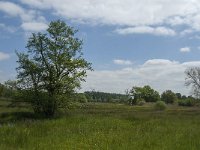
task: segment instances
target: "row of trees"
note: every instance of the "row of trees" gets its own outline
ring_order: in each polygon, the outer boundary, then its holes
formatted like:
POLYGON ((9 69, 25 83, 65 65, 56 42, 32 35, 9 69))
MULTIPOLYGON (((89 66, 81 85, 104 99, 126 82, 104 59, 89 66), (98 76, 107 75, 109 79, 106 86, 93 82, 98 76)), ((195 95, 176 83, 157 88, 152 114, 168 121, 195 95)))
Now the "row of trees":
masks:
POLYGON ((119 103, 126 103, 128 99, 127 95, 123 94, 109 93, 94 91, 88 91, 84 92, 84 93, 88 101, 93 102, 104 102, 102 103, 106 102, 119 103))
POLYGON ((132 105, 138 104, 142 102, 152 102, 163 101, 167 104, 174 104, 172 103, 177 102, 181 105, 192 105, 191 101, 196 99, 191 96, 188 96, 182 95, 179 93, 175 93, 170 90, 168 90, 164 91, 160 96, 158 92, 150 87, 150 86, 147 85, 143 87, 138 87, 134 86, 129 92, 129 104, 132 105))
POLYGON ((17 97, 18 94, 17 83, 18 82, 9 80, 7 81, 3 84, 0 83, 0 97, 3 97, 9 99, 17 99, 18 95, 17 97))

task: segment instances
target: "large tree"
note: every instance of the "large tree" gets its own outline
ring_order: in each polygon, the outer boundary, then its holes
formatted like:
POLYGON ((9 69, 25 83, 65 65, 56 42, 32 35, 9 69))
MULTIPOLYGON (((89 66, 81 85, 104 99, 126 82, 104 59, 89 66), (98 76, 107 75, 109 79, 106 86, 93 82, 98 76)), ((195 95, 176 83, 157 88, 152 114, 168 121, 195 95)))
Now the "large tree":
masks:
POLYGON ((18 75, 18 79, 20 84, 20 88, 33 93, 31 101, 31 103, 35 112, 41 112, 48 116, 53 116, 57 109, 63 105, 67 96, 74 92, 76 88, 80 87, 80 82, 83 81, 87 70, 91 70, 91 64, 86 61, 82 56, 82 52, 81 51, 83 42, 74 36, 78 30, 74 30, 71 26, 67 26, 65 22, 58 20, 50 23, 46 33, 33 33, 29 39, 26 48, 29 50, 25 53, 17 53, 19 66, 17 69, 18 75))
POLYGON ((185 81, 186 86, 192 86, 193 94, 198 98, 200 98, 200 67, 194 67, 186 69, 185 73, 186 75, 186 83, 185 81))

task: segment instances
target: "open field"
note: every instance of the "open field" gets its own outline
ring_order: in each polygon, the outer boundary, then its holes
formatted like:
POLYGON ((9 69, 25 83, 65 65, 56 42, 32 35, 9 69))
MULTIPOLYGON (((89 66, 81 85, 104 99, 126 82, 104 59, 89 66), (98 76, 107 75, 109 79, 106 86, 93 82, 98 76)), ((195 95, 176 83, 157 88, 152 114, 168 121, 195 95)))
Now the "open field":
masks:
POLYGON ((184 107, 168 106, 167 110, 162 112, 160 111, 155 111, 151 105, 139 106, 129 106, 118 104, 99 104, 95 103, 85 104, 82 108, 70 110, 58 118, 52 119, 44 119, 35 117, 29 109, 25 107, 16 108, 8 107, 9 103, 1 100, 0 111, 0 120, 1 124, 0 129, 0 149, 7 150, 13 150, 20 149, 25 150, 29 149, 34 150, 65 149, 80 150, 84 149, 89 150, 105 150, 131 149, 138 150, 144 149, 153 150, 200 150, 200 108, 196 107, 184 107))

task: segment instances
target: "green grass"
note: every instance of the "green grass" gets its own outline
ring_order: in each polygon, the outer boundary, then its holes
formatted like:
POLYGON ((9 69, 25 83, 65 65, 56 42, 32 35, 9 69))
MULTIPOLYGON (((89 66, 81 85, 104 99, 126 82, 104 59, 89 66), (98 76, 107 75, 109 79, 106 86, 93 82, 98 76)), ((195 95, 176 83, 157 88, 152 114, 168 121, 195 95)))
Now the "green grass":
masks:
POLYGON ((0 149, 7 150, 30 150, 49 150, 53 149, 60 150, 58 149, 75 150, 119 150, 146 150, 200 150, 200 108, 193 108, 170 106, 169 105, 167 111, 154 111, 152 104, 148 104, 141 106, 134 107, 130 106, 115 104, 88 104, 80 109, 69 110, 59 118, 51 119, 34 118, 34 115, 25 108, 8 108, 1 106, 0 117, 1 121, 0 132, 0 149))

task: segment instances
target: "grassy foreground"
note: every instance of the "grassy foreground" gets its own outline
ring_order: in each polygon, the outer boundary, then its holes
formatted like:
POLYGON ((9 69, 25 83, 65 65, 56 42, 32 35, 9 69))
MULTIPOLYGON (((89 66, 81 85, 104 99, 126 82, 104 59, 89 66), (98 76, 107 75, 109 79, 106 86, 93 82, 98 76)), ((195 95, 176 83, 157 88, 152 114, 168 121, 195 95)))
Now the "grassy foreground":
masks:
POLYGON ((0 149, 7 150, 49 150, 53 149, 60 150, 58 149, 71 150, 110 150, 144 150, 200 150, 200 108, 187 108, 170 106, 165 112, 154 111, 151 105, 134 107, 116 104, 88 104, 79 109, 67 111, 66 114, 59 118, 53 119, 41 119, 33 118, 32 113, 25 108, 6 108, 5 104, 0 106, 0 120, 1 124, 0 129, 0 149))

